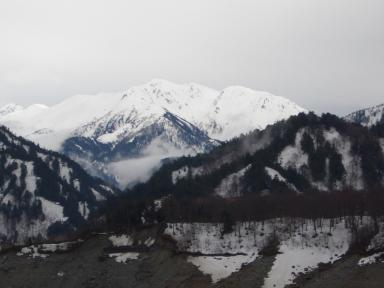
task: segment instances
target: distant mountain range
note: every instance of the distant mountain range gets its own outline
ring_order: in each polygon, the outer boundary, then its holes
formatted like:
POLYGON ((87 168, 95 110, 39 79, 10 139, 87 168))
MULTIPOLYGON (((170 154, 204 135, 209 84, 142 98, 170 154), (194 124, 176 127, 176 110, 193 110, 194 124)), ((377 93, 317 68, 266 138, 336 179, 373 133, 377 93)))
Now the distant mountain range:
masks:
POLYGON ((18 135, 24 136, 42 146, 65 154, 77 161, 90 173, 114 184, 122 186, 146 180, 164 159, 209 151, 220 143, 257 129, 263 129, 268 125, 296 114, 307 111, 287 99, 264 92, 257 92, 247 88, 234 86, 218 91, 196 84, 179 85, 163 80, 153 80, 147 84, 131 88, 121 93, 73 96, 54 106, 35 105, 25 108, 13 104, 0 108, 0 123, 6 126, 18 135))
POLYGON ((352 113, 346 116, 345 119, 348 121, 353 122, 366 126, 370 127, 377 124, 384 124, 384 104, 381 104, 376 106, 360 110, 352 113))
POLYGON ((79 165, 68 158, 55 152, 51 152, 41 148, 31 142, 16 136, 4 127, 0 126, 0 246, 6 246, 6 244, 24 244, 30 241, 42 241, 48 239, 65 239, 91 221, 98 217, 98 209, 104 201, 113 196, 117 196, 119 191, 105 183, 88 175, 79 165))
POLYGON ((353 113, 342 119, 329 113, 320 116, 310 113, 284 98, 240 87, 233 87, 217 91, 195 84, 178 85, 162 80, 154 80, 145 85, 131 88, 123 93, 74 96, 52 107, 37 104, 26 108, 13 104, 0 108, 0 123, 8 127, 0 127, 0 243, 24 243, 30 240, 53 238, 74 233, 97 218, 99 209, 107 199, 115 197, 120 192, 102 180, 88 175, 98 176, 110 183, 123 186, 141 181, 145 183, 135 187, 130 195, 141 195, 159 199, 167 195, 214 196, 221 198, 236 198, 251 194, 260 196, 342 191, 364 191, 384 187, 384 144, 383 105, 353 113))

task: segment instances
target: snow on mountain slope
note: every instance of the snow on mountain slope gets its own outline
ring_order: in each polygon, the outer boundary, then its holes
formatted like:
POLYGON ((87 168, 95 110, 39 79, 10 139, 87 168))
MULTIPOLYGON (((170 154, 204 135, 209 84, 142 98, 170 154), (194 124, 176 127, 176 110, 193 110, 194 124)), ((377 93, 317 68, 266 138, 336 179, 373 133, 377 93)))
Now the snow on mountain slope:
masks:
POLYGON ((246 172, 251 168, 251 164, 237 172, 230 175, 223 179, 220 184, 215 190, 215 194, 224 198, 227 198, 240 197, 243 189, 242 180, 246 172))
POLYGON ((291 190, 296 192, 296 193, 300 194, 300 191, 292 184, 284 177, 277 171, 269 167, 265 167, 265 170, 270 179, 276 181, 281 182, 288 186, 291 190))
POLYGON ((358 123, 364 126, 368 126, 368 127, 372 126, 376 124, 384 124, 384 104, 382 104, 374 107, 372 107, 354 112, 344 117, 347 121, 358 123))
MULTIPOLYGON (((340 157, 340 159, 345 171, 343 177, 332 185, 329 184, 330 180, 329 177, 329 160, 327 160, 326 169, 327 171, 324 179, 320 181, 313 178, 311 182, 318 190, 325 191, 329 191, 330 189, 339 190, 343 189, 345 187, 350 187, 356 190, 363 190, 364 188, 363 174, 360 155, 353 155, 352 150, 352 143, 350 138, 344 135, 341 135, 336 129, 333 128, 321 131, 323 138, 328 145, 333 148, 340 157)), ((309 154, 303 151, 302 142, 304 133, 310 134, 311 139, 315 139, 316 135, 308 129, 299 129, 296 135, 294 144, 286 147, 281 152, 278 157, 278 163, 285 169, 293 169, 297 171, 304 171, 309 165, 309 154)), ((306 177, 312 178, 311 174, 307 174, 306 177)))
POLYGON ((23 109, 23 107, 15 104, 13 103, 11 103, 7 105, 0 108, 0 117, 7 115, 14 112, 19 111, 23 109))
POLYGON ((83 171, 80 166, 66 157, 54 152, 49 152, 22 138, 16 136, 3 127, 0 128, 0 244, 22 244, 29 240, 35 240, 39 241, 44 239, 74 232, 78 228, 85 224, 90 218, 96 215, 100 203, 117 192, 105 185, 102 181, 92 178, 83 171))
POLYGON ((41 105, 33 105, 25 109, 0 117, 0 123, 7 127, 20 136, 26 137, 31 140, 42 145, 48 149, 59 150, 63 142, 78 128, 102 116, 117 103, 118 95, 110 94, 100 94, 96 95, 79 95, 71 97, 64 101, 52 107, 48 107, 41 105))
MULTIPOLYGON (((142 157, 143 152, 148 150, 155 139, 163 141, 162 147, 170 147, 162 153, 167 156, 204 152, 219 144, 214 139, 225 141, 255 129, 263 129, 267 125, 299 113, 306 111, 289 100, 264 92, 257 92, 247 88, 234 86, 218 91, 193 83, 180 85, 164 80, 155 79, 144 85, 132 87, 121 93, 73 96, 60 103, 49 108, 35 105, 22 110, 0 115, 0 123, 8 127, 17 134, 25 137, 49 149, 63 152, 82 163, 98 176, 102 175, 110 162, 142 157), (176 149, 178 153, 170 153, 176 149), (95 157, 96 154, 104 156, 95 157)), ((158 154, 150 156, 162 156, 158 154)))
MULTIPOLYGON (((267 125, 296 114, 306 111, 289 100, 264 92, 257 92, 246 88, 234 86, 218 91, 196 84, 189 84, 179 85, 163 80, 153 80, 145 85, 133 87, 121 93, 110 94, 84 95, 73 96, 41 113, 31 115, 24 110, 23 113, 12 114, 0 120, 3 124, 13 125, 8 121, 19 122, 24 129, 20 130, 15 126, 15 132, 28 130, 28 135, 40 130, 55 131, 74 131, 87 125, 88 136, 92 133, 88 125, 102 117, 105 123, 121 114, 132 121, 150 121, 149 117, 168 111, 190 122, 205 131, 212 139, 227 140, 231 138, 258 128, 263 128, 267 125)), ((95 129, 99 126, 95 125, 95 129)))
MULTIPOLYGON (((302 113, 270 126, 261 131, 257 130, 244 136, 226 143, 206 154, 195 157, 185 157, 170 163, 151 178, 148 182, 148 186, 154 185, 158 187, 164 185, 167 189, 157 189, 161 191, 169 191, 168 184, 173 186, 172 194, 183 193, 186 185, 179 185, 180 181, 187 183, 191 191, 200 189, 200 183, 204 183, 205 193, 218 195, 224 197, 241 196, 251 193, 262 195, 267 195, 275 193, 308 193, 312 191, 332 192, 349 190, 358 191, 366 191, 377 185, 384 185, 384 139, 377 137, 382 132, 349 123, 332 114, 325 114, 320 117, 312 113, 306 114, 302 113)), ((157 199, 166 195, 156 194, 157 199)))
POLYGON ((117 185, 124 186, 144 181, 159 167, 163 159, 170 158, 179 157, 186 154, 194 154, 207 151, 217 145, 217 141, 212 140, 202 131, 188 122, 168 112, 157 115, 150 115, 148 121, 132 121, 124 119, 124 115, 120 115, 107 123, 103 122, 97 123, 100 126, 94 130, 94 134, 88 135, 87 127, 81 132, 76 131, 77 136, 70 138, 62 145, 62 151, 67 155, 80 162, 93 163, 88 171, 93 174, 103 178, 107 175, 111 178, 113 178, 117 185), (108 172, 95 171, 95 168, 104 170, 108 172), (98 136, 100 131, 102 136, 98 136), (89 137, 79 136, 85 135, 89 137), (110 133, 107 131, 114 131, 110 133))
POLYGON ((257 92, 247 88, 236 86, 225 88, 216 98, 209 109, 208 118, 208 124, 204 119, 201 123, 196 119, 197 126, 209 131, 209 135, 213 138, 221 140, 228 140, 235 137, 249 132, 256 129, 264 129, 267 125, 272 124, 280 120, 286 119, 293 115, 307 111, 284 97, 275 96, 266 92, 257 92))

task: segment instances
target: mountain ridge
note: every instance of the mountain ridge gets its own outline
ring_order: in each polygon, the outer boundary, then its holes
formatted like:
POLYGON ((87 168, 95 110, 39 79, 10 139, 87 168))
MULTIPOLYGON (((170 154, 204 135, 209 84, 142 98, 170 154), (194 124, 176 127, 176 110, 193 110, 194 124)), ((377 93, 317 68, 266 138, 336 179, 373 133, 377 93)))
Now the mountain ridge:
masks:
POLYGON ((287 99, 264 92, 258 92, 245 87, 233 86, 218 91, 193 83, 180 85, 164 80, 155 79, 146 84, 132 87, 120 93, 103 93, 95 95, 87 95, 73 96, 50 108, 37 107, 28 113, 20 111, 0 117, 0 123, 8 127, 17 134, 25 137, 47 148, 65 153, 74 159, 84 163, 83 167, 97 166, 87 172, 99 171, 96 175, 109 181, 112 177, 108 171, 111 162, 149 156, 149 149, 158 143, 160 147, 153 156, 166 158, 209 151, 221 141, 226 141, 255 129, 262 129, 266 126, 306 110, 287 99), (93 149, 107 149, 101 153, 105 155, 114 150, 115 156, 110 155, 101 161, 95 157, 93 149), (120 159, 115 155, 126 155, 120 159), (91 143, 100 148, 92 147, 91 143))
POLYGON ((56 237, 66 237, 84 226, 98 214, 98 207, 110 197, 115 196, 119 193, 117 189, 110 187, 99 179, 93 178, 87 174, 78 164, 66 157, 56 152, 48 151, 21 137, 16 136, 4 127, 0 125, 0 232, 0 242, 2 246, 6 244, 22 244, 28 241, 38 241, 50 239, 56 237))
POLYGON ((257 130, 233 140, 215 149, 210 153, 193 157, 185 157, 168 164, 158 171, 147 183, 136 187, 137 194, 158 193, 154 197, 161 198, 163 194, 199 196, 204 195, 217 195, 221 197, 228 197, 245 195, 249 193, 259 195, 290 193, 296 194, 318 192, 329 192, 349 190, 354 191, 364 191, 384 186, 384 138, 382 133, 347 122, 332 114, 325 114, 320 117, 312 113, 307 114, 303 113, 272 125, 261 131, 257 130), (151 192, 151 186, 157 187, 156 191, 151 192))

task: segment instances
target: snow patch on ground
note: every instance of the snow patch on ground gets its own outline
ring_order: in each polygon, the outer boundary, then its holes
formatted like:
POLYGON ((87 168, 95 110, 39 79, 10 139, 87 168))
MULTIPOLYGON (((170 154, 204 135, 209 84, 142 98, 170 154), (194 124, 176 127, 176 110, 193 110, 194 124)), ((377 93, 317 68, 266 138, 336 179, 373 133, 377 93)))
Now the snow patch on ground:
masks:
POLYGON ((379 250, 384 249, 384 223, 380 223, 379 226, 379 230, 377 234, 372 238, 370 243, 367 249, 367 251, 375 251, 379 250))
POLYGON ((29 247, 25 247, 20 250, 21 251, 17 253, 17 256, 27 256, 33 258, 47 258, 48 256, 47 254, 43 254, 39 252, 39 248, 36 246, 31 246, 29 247))
POLYGON ((361 258, 358 263, 359 266, 363 266, 378 263, 384 263, 384 252, 379 252, 381 253, 376 253, 367 257, 361 258))
POLYGON ((118 235, 113 235, 109 237, 109 239, 112 243, 113 246, 116 247, 132 246, 134 242, 132 237, 129 235, 124 235, 116 236, 118 235))
POLYGON ((305 237, 299 234, 295 234, 291 237, 281 242, 279 253, 276 257, 274 264, 265 281, 263 287, 266 288, 282 288, 289 284, 292 284, 294 279, 301 273, 308 272, 318 267, 319 263, 332 263, 342 257, 348 250, 350 242, 350 234, 343 222, 337 224, 331 236, 323 233, 315 237, 313 236, 316 232, 313 230, 305 237))
POLYGON ((260 252, 269 242, 273 235, 279 239, 280 244, 279 248, 280 252, 276 257, 274 264, 265 281, 264 288, 274 287, 279 288, 292 283, 298 274, 306 272, 316 268, 321 263, 332 263, 346 253, 350 245, 351 235, 347 219, 320 219, 313 221, 302 219, 272 219, 261 222, 251 222, 237 223, 233 227, 233 232, 223 234, 223 225, 219 223, 178 223, 168 224, 164 233, 170 236, 176 241, 178 250, 184 252, 192 254, 188 257, 188 261, 197 266, 202 272, 211 276, 213 281, 218 281, 239 270, 242 266, 250 263, 258 257, 260 252))
POLYGON ((155 243, 156 240, 150 237, 151 238, 147 238, 144 242, 144 245, 148 247, 152 247, 155 243))
POLYGON ((26 256, 34 258, 47 258, 51 253, 64 252, 68 251, 76 245, 83 242, 81 239, 73 242, 52 243, 48 244, 31 245, 33 246, 24 247, 16 254, 19 256, 26 256))
POLYGON ((223 256, 189 256, 186 260, 194 265, 204 274, 211 276, 212 282, 215 283, 222 279, 224 279, 228 277, 232 274, 239 271, 243 266, 253 262, 257 257, 257 253, 249 255, 223 256))
POLYGON ((128 260, 136 260, 138 259, 140 254, 135 252, 129 252, 125 253, 115 253, 109 254, 110 259, 111 258, 114 258, 117 263, 119 263, 126 264, 128 260))

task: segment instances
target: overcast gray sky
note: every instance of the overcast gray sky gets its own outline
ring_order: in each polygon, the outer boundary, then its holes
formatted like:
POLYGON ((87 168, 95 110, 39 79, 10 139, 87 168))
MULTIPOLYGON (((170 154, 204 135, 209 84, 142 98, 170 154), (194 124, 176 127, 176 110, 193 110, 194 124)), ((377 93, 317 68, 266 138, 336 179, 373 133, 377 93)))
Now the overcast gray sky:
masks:
POLYGON ((10 101, 26 105, 34 103, 55 104, 66 97, 76 94, 120 91, 134 85, 146 83, 153 78, 163 78, 176 82, 196 82, 218 89, 231 85, 241 85, 287 97, 306 108, 319 112, 328 111, 341 115, 358 108, 384 103, 384 1, 378 0, 134 0, 0 0, 0 106, 10 101))

